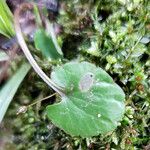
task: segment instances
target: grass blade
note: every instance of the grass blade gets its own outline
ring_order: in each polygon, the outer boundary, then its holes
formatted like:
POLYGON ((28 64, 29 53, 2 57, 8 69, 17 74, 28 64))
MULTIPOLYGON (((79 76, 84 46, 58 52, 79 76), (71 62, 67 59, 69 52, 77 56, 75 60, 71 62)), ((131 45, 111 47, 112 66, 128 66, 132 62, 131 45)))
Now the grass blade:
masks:
POLYGON ((26 63, 24 63, 10 79, 2 88, 0 91, 0 122, 1 122, 6 112, 8 107, 16 92, 19 86, 28 72, 30 68, 30 65, 26 63))
POLYGON ((1 0, 0 3, 0 33, 8 37, 14 36, 15 32, 14 34, 13 20, 13 16, 10 10, 5 1, 6 0, 1 0))

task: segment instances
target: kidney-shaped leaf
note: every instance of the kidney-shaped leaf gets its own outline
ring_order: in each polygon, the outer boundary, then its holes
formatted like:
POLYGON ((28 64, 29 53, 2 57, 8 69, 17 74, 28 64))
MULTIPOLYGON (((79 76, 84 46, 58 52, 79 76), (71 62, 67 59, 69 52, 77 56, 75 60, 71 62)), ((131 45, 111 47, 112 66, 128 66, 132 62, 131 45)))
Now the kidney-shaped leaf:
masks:
POLYGON ((59 103, 53 105, 49 105, 47 108, 48 117, 51 119, 54 124, 62 129, 66 132, 74 136, 88 137, 106 133, 116 128, 123 115, 125 106, 124 107, 124 102, 125 96, 122 90, 104 70, 94 65, 87 62, 83 62, 79 63, 75 62, 71 62, 57 68, 51 75, 53 81, 58 85, 65 88, 67 92, 66 92, 65 96, 62 96, 62 101, 59 103))

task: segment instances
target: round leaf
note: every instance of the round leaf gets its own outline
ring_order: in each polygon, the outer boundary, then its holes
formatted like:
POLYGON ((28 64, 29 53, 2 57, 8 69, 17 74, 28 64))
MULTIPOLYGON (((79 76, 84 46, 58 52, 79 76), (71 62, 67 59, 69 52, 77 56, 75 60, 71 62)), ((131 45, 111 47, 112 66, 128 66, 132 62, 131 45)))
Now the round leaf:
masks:
POLYGON ((123 115, 125 106, 124 107, 124 102, 125 96, 122 90, 103 69, 99 68, 94 65, 87 62, 83 62, 79 63, 75 62, 72 62, 56 68, 54 72, 52 72, 51 76, 53 81, 58 85, 65 88, 66 92, 65 96, 61 96, 61 102, 57 103, 53 105, 49 105, 47 108, 48 117, 51 119, 54 124, 62 129, 66 132, 74 136, 88 137, 109 132, 116 128, 123 115))

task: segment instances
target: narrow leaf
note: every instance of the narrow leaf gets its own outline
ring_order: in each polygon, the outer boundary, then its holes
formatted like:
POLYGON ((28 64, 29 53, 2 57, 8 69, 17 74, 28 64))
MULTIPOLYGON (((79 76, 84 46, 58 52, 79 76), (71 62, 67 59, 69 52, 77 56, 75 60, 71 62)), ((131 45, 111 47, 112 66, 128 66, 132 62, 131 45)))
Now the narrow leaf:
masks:
POLYGON ((8 107, 16 92, 19 86, 24 78, 28 72, 30 68, 30 65, 26 63, 24 63, 17 71, 8 82, 4 85, 0 91, 0 122, 1 122, 6 112, 8 107))
POLYGON ((54 43, 53 42, 52 38, 47 35, 46 34, 44 30, 40 29, 35 33, 34 41, 35 43, 35 47, 42 52, 43 55, 48 59, 60 59, 62 57, 58 52, 54 43))
POLYGON ((5 1, 6 0, 1 0, 0 3, 0 33, 8 37, 14 36, 15 32, 14 33, 13 22, 13 16, 10 10, 5 1))

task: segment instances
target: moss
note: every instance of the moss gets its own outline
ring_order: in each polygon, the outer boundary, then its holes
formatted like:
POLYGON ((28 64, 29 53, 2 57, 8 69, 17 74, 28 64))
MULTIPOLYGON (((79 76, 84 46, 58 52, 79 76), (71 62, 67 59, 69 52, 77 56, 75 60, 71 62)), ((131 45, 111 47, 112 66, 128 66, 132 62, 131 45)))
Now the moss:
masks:
MULTIPOLYGON (((63 25, 64 31, 59 38, 62 40, 62 48, 66 59, 69 60, 73 59, 86 60, 95 64, 107 70, 116 82, 122 87, 126 94, 126 110, 124 118, 118 127, 114 132, 107 135, 102 135, 88 139, 83 139, 71 137, 53 125, 47 117, 45 111, 47 104, 56 102, 54 97, 32 108, 22 115, 16 116, 15 113, 19 106, 30 103, 41 96, 43 97, 49 94, 53 93, 37 76, 34 72, 30 72, 30 73, 23 83, 8 111, 4 123, 7 124, 9 123, 12 130, 7 132, 13 136, 12 141, 18 150, 23 149, 79 149, 109 149, 118 150, 123 149, 127 150, 138 149, 142 149, 149 144, 150 140, 150 110, 150 93, 149 89, 150 85, 149 71, 150 67, 150 42, 143 43, 140 39, 149 37, 150 32, 149 28, 150 24, 150 14, 149 9, 150 5, 150 1, 146 0, 123 1, 119 0, 114 0, 96 1, 92 0, 88 1, 71 1, 67 0, 61 2, 62 6, 57 20, 62 27, 63 25), (97 47, 91 53, 90 49, 94 43, 97 47)), ((47 64, 50 62, 43 62, 47 65, 42 65, 46 72, 50 73, 50 68, 47 64)))

